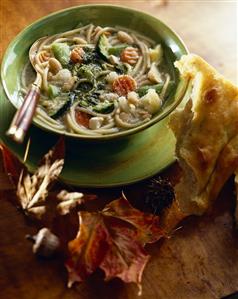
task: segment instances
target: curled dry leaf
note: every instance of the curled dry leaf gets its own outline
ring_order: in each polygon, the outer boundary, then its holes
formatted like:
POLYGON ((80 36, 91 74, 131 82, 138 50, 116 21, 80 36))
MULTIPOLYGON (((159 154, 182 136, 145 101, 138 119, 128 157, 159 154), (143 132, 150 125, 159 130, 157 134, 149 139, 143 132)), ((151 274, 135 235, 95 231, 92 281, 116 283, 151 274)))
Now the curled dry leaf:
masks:
POLYGON ((136 231, 127 227, 128 226, 123 223, 111 221, 108 224, 112 233, 112 238, 108 240, 109 244, 109 248, 105 256, 100 265, 100 267, 105 273, 105 279, 109 280, 115 277, 118 277, 127 283, 132 282, 136 283, 139 289, 138 291, 138 295, 142 295, 142 288, 141 284, 143 271, 149 259, 149 257, 140 241, 138 240, 138 236, 136 231))
POLYGON ((69 213, 71 209, 75 208, 78 205, 82 204, 84 201, 83 197, 83 193, 75 192, 69 192, 65 190, 62 190, 61 192, 57 194, 57 199, 61 201, 57 206, 57 208, 58 212, 62 215, 65 215, 69 213))
POLYGON ((25 167, 15 155, 6 147, 5 147, 2 143, 0 148, 2 152, 3 162, 4 171, 6 172, 14 186, 17 186, 20 175, 23 169, 25 169, 25 167))
POLYGON ((137 237, 143 245, 147 243, 152 243, 158 240, 163 234, 160 225, 160 218, 152 214, 141 212, 140 210, 133 208, 129 202, 123 193, 123 198, 113 201, 106 206, 102 212, 104 216, 113 217, 120 219, 129 223, 136 228, 137 232, 137 237))
POLYGON ((28 214, 34 215, 39 218, 42 216, 45 211, 44 205, 40 204, 45 201, 45 200, 48 195, 48 189, 51 183, 57 179, 62 170, 64 162, 64 143, 63 139, 60 139, 56 146, 47 153, 43 158, 38 168, 35 173, 31 175, 24 169, 21 174, 18 182, 17 189, 17 195, 20 203, 24 211, 28 214))
POLYGON ((41 219, 43 215, 44 215, 46 211, 46 207, 44 206, 39 206, 35 207, 29 208, 27 210, 27 214, 30 215, 31 215, 37 218, 37 219, 41 219))
POLYGON ((75 282, 80 282, 84 280, 98 268, 104 270, 107 280, 117 276, 126 282, 135 282, 139 288, 139 293, 141 293, 141 284, 142 274, 149 257, 144 249, 144 244, 156 241, 164 235, 159 225, 159 216, 155 216, 151 214, 146 214, 132 207, 128 201, 123 197, 113 201, 106 206, 103 211, 91 213, 83 211, 78 213, 79 217, 80 228, 76 238, 69 243, 69 247, 70 257, 66 264, 69 274, 69 280, 68 284, 69 288, 75 282))

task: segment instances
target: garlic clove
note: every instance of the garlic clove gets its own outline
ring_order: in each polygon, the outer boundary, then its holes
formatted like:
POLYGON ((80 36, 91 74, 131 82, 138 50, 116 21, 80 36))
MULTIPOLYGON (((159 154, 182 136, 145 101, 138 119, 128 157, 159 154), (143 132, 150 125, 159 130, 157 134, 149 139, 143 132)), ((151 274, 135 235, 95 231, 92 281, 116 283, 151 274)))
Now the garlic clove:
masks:
POLYGON ((39 230, 37 234, 33 236, 27 235, 26 238, 34 243, 32 249, 34 254, 41 257, 51 257, 57 250, 60 246, 60 242, 59 238, 55 235, 47 228, 43 228, 39 230))

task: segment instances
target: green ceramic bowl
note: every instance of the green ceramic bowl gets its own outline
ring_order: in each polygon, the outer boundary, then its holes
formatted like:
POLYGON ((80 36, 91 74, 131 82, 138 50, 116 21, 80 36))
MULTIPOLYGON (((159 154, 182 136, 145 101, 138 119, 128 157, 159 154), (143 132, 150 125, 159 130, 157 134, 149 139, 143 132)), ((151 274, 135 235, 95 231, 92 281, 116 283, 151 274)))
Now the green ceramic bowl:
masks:
MULTIPOLYGON (((151 38, 158 43, 162 44, 164 51, 164 56, 170 75, 176 83, 176 89, 174 94, 165 103, 162 110, 148 122, 135 128, 120 132, 100 137, 85 136, 69 133, 65 133, 66 135, 82 139, 111 139, 132 134, 145 129, 160 121, 176 108, 181 101, 184 95, 187 86, 187 82, 180 79, 178 73, 173 64, 175 60, 178 60, 183 54, 187 54, 187 50, 185 45, 176 33, 159 20, 145 13, 127 8, 109 5, 84 5, 63 10, 49 15, 35 22, 22 31, 10 44, 4 56, 1 68, 1 77, 4 90, 8 98, 15 107, 19 108, 23 100, 19 93, 21 72, 28 59, 28 54, 30 46, 40 37, 66 31, 75 28, 79 23, 83 24, 93 23, 102 26, 112 26, 119 25, 129 29, 135 30, 140 33, 151 38)), ((33 121, 36 125, 45 130, 52 131, 55 133, 62 133, 49 127, 35 116, 33 121)))

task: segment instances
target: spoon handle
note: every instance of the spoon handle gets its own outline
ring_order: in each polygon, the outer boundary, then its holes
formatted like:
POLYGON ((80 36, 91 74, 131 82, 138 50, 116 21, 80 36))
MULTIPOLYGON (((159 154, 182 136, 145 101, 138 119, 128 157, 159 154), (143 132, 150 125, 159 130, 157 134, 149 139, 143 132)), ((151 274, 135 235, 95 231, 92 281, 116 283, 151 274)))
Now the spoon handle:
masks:
POLYGON ((19 109, 16 113, 9 128, 7 132, 7 135, 11 137, 14 140, 19 143, 22 143, 24 139, 26 133, 31 123, 34 113, 36 109, 36 106, 40 96, 40 89, 38 85, 34 82, 31 87, 24 99, 22 106, 19 109))

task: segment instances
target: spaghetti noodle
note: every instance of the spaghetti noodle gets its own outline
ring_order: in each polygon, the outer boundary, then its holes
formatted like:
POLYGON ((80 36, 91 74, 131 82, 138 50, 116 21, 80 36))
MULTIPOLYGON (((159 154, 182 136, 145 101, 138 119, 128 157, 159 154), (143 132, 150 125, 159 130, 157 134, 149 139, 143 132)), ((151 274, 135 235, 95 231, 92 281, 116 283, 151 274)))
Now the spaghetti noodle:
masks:
MULTIPOLYGON (((66 131, 81 135, 97 136, 114 133, 136 127, 148 121, 159 112, 171 89, 174 84, 168 73, 160 70, 160 66, 163 59, 162 45, 157 45, 151 40, 134 32, 117 27, 101 27, 90 24, 79 28, 47 37, 40 45, 35 56, 35 69, 42 79, 41 96, 36 112, 36 116, 52 128, 62 132, 66 131)), ((22 89, 23 93, 27 92, 30 82, 27 64, 22 73, 22 89)))

